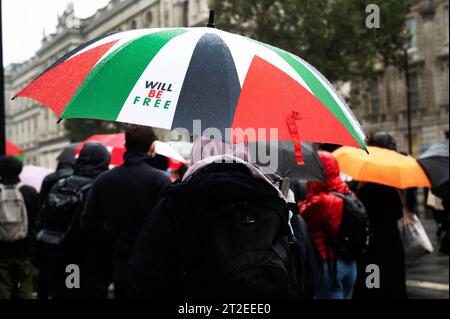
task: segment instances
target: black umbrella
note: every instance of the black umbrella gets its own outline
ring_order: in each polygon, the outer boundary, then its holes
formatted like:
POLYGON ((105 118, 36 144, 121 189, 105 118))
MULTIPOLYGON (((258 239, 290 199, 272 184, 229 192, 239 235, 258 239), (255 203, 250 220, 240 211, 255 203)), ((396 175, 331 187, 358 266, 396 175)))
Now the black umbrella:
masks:
POLYGON ((428 177, 432 185, 432 192, 437 196, 446 201, 448 200, 449 167, 449 141, 448 139, 440 143, 434 144, 430 147, 419 157, 418 161, 424 170, 428 177))
POLYGON ((269 143, 262 142, 255 144, 249 143, 252 161, 268 173, 272 172, 276 173, 282 177, 288 177, 292 180, 319 181, 325 181, 325 176, 321 161, 316 151, 311 143, 302 142, 302 152, 305 164, 303 165, 298 165, 295 155, 294 146, 291 142, 283 142, 273 141, 269 143))

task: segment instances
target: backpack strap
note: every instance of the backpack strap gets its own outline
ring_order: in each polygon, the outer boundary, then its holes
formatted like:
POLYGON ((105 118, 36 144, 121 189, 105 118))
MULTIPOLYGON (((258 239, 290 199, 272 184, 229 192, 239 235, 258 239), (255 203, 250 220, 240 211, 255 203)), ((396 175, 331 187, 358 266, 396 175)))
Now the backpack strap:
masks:
MULTIPOLYGON (((72 217, 72 219, 67 229, 67 234, 69 234, 73 231, 75 223, 79 222, 80 218, 80 214, 83 208, 84 208, 83 205, 78 205, 72 217)), ((83 201, 85 191, 92 187, 93 183, 92 179, 91 180, 86 181, 86 183, 80 186, 76 186, 81 195, 80 201, 83 201)), ((69 180, 73 178, 73 176, 70 176, 70 177, 63 179, 63 183, 67 183, 69 180)))
POLYGON ((20 192, 20 188, 24 185, 20 182, 12 185, 5 185, 1 183, 0 184, 0 199, 3 200, 4 200, 5 193, 7 186, 9 186, 16 192, 17 198, 21 199, 23 201, 24 199, 22 193, 20 192))

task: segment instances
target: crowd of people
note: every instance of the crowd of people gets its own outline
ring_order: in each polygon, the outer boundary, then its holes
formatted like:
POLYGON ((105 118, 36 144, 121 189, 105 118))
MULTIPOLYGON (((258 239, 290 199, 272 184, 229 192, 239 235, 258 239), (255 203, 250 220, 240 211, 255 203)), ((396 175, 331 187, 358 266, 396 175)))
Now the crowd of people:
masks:
MULTIPOLYGON (((314 298, 319 299, 372 298, 406 298, 405 259, 398 221, 403 215, 403 205, 408 205, 412 211, 417 205, 412 192, 372 183, 344 182, 341 178, 338 162, 329 151, 318 151, 325 175, 325 181, 294 182, 290 184, 280 176, 263 174, 251 161, 247 146, 232 147, 220 141, 201 139, 194 142, 189 170, 183 167, 171 179, 167 174, 168 160, 154 153, 155 132, 149 127, 131 125, 126 128, 124 164, 109 170, 110 154, 103 145, 93 142, 86 143, 77 158, 62 153, 56 171, 45 178, 39 195, 32 187, 20 184, 21 163, 16 157, 4 156, 0 158, 0 298, 32 298, 35 290, 39 299, 62 299, 85 298, 93 299, 162 298, 314 298), (379 289, 367 287, 365 267, 370 264, 378 265, 381 275, 379 289), (68 285, 68 264, 79 267, 79 286, 68 285), (341 237, 350 238, 350 243, 342 243, 341 237)), ((374 134, 370 141, 372 145, 396 150, 395 141, 387 134, 374 134)), ((448 231, 448 208, 444 202, 444 209, 442 232, 448 231)))

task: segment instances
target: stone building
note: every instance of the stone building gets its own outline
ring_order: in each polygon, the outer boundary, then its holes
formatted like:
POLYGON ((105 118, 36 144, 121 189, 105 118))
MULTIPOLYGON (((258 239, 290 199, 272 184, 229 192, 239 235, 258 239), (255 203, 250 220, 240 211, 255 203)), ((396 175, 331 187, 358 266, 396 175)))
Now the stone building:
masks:
POLYGON ((63 14, 58 17, 56 33, 43 37, 41 47, 32 58, 24 63, 8 65, 5 70, 6 137, 26 151, 25 163, 54 168, 56 164, 56 158, 62 148, 69 143, 62 125, 58 125, 56 116, 52 111, 31 99, 22 98, 11 101, 11 97, 47 67, 65 54, 86 41, 110 32, 141 28, 164 27, 199 26, 205 25, 208 17, 208 12, 207 0, 111 0, 108 4, 86 19, 80 19, 75 16, 73 5, 69 4, 63 14))
MULTIPOLYGON (((408 46, 408 61, 409 69, 412 128, 412 138, 413 154, 416 155, 431 144, 444 139, 449 129, 449 10, 449 3, 445 0, 415 0, 407 17, 407 26, 411 35, 408 46)), ((407 151, 408 147, 407 112, 405 71, 390 66, 377 79, 364 84, 362 103, 355 111, 357 117, 361 120, 366 132, 387 131, 395 137, 400 150, 407 151)))

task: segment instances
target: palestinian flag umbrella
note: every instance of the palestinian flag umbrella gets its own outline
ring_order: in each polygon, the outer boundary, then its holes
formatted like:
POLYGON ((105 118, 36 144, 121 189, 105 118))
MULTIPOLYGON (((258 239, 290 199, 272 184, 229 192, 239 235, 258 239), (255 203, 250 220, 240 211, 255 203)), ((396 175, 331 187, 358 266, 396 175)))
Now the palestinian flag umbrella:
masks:
POLYGON ((364 148, 365 135, 351 111, 330 83, 312 66, 300 58, 283 50, 251 39, 212 28, 194 28, 143 29, 115 33, 95 39, 77 48, 54 63, 15 96, 32 98, 51 108, 61 119, 72 118, 88 118, 131 123, 168 129, 183 128, 193 131, 193 120, 200 119, 202 128, 214 127, 223 132, 225 128, 266 129, 266 134, 239 134, 233 129, 232 142, 274 140, 294 142, 297 160, 302 163, 300 141, 341 144, 364 148), (269 128, 278 128, 278 136, 269 136, 269 128))
MULTIPOLYGON (((76 157, 80 152, 85 143, 90 142, 98 142, 103 144, 108 150, 111 154, 111 160, 110 164, 114 166, 120 166, 123 162, 123 155, 126 151, 125 146, 125 133, 116 133, 112 134, 102 134, 94 135, 90 137, 81 143, 75 148, 76 157)), ((155 153, 162 155, 168 158, 169 162, 169 169, 176 169, 182 165, 186 161, 184 159, 173 147, 166 143, 159 141, 155 141, 154 147, 155 153)))
POLYGON ((20 148, 8 140, 6 140, 6 155, 13 156, 15 156, 22 160, 24 155, 24 151, 20 148))

